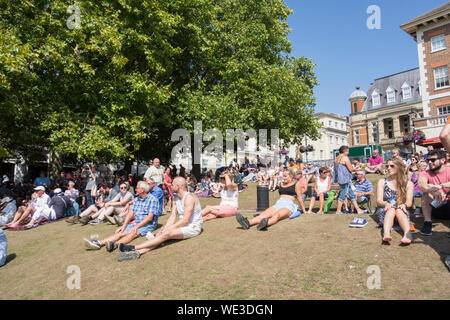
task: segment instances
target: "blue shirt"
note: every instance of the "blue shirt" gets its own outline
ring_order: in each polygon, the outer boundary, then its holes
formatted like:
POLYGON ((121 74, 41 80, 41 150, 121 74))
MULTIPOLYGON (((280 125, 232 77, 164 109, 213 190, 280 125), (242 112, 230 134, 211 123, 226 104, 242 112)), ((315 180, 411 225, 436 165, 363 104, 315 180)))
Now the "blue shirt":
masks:
POLYGON ((50 181, 47 177, 41 178, 42 177, 38 177, 34 180, 34 184, 37 186, 41 186, 45 184, 48 186, 50 186, 50 181))
POLYGON ((159 187, 155 185, 151 191, 150 192, 158 201, 159 204, 158 215, 160 215, 162 214, 163 204, 163 199, 164 195, 163 190, 159 187))
POLYGON ((135 217, 134 223, 137 224, 141 222, 146 219, 148 215, 153 214, 153 218, 146 226, 152 226, 156 227, 157 225, 159 215, 158 213, 159 207, 159 203, 157 199, 150 193, 143 199, 139 196, 135 198, 133 205, 131 209, 134 214, 134 219, 135 217))
POLYGON ((357 192, 362 193, 373 192, 373 186, 371 182, 367 179, 363 179, 365 180, 361 183, 358 181, 355 182, 356 193, 357 192))

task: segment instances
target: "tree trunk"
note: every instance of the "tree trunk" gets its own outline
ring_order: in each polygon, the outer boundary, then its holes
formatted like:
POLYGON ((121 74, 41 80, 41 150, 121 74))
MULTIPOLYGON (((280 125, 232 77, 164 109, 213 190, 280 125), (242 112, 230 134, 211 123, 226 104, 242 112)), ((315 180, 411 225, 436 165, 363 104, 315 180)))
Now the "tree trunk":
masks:
POLYGON ((53 184, 60 175, 61 170, 62 172, 63 167, 61 155, 58 153, 50 150, 49 155, 49 179, 53 184))

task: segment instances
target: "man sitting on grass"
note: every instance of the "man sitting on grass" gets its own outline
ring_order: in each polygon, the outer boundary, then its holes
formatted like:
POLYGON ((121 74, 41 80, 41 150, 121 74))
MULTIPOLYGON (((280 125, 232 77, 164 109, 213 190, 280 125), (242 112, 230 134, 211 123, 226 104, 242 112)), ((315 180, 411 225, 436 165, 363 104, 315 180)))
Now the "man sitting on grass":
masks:
POLYGON ((24 227, 27 229, 34 227, 38 224, 44 219, 48 221, 54 221, 64 217, 67 209, 72 207, 73 205, 69 197, 63 194, 60 188, 54 189, 54 195, 51 199, 47 206, 42 210, 37 210, 33 215, 31 221, 24 227))
POLYGON ((44 210, 48 210, 48 205, 50 201, 50 197, 45 193, 45 189, 43 186, 39 186, 34 189, 35 193, 33 194, 31 204, 26 208, 19 208, 15 215, 12 222, 5 225, 9 228, 15 228, 19 227, 26 218, 35 214, 40 214, 40 212, 44 210))
POLYGON ((354 185, 355 187, 355 191, 356 199, 358 204, 362 203, 367 202, 369 201, 370 197, 373 193, 374 189, 373 185, 369 180, 365 178, 365 172, 363 171, 357 171, 356 176, 357 180, 354 185))
POLYGON ((446 167, 446 155, 445 151, 439 150, 433 150, 428 153, 427 161, 429 166, 429 170, 422 172, 419 176, 418 186, 423 193, 423 204, 422 211, 424 218, 424 225, 420 231, 421 235, 432 236, 432 217, 439 219, 450 219, 450 201, 447 200, 447 194, 450 190, 450 167, 446 167))
POLYGON ((378 149, 375 149, 372 154, 372 156, 368 159, 368 163, 365 169, 366 173, 378 173, 382 174, 384 173, 383 164, 383 159, 379 154, 379 153, 378 149))
POLYGON ((146 182, 141 181, 137 184, 136 191, 137 198, 135 198, 131 210, 127 216, 123 225, 116 230, 115 234, 101 241, 84 239, 87 248, 97 250, 104 246, 108 252, 112 252, 116 248, 118 244, 125 244, 130 242, 140 236, 145 236, 156 229, 159 216, 160 208, 159 202, 153 195, 149 193, 150 187, 146 182), (128 224, 134 215, 134 221, 132 224, 128 225, 128 224))
POLYGON ((158 232, 154 238, 136 246, 120 244, 119 246, 118 261, 137 259, 142 255, 156 248, 164 242, 170 239, 179 239, 179 240, 192 238, 200 234, 202 230, 202 211, 199 200, 196 196, 188 192, 186 186, 186 180, 181 177, 176 177, 173 182, 173 192, 176 193, 176 205, 172 207, 172 212, 165 226, 158 232), (177 212, 180 218, 176 223, 177 212))

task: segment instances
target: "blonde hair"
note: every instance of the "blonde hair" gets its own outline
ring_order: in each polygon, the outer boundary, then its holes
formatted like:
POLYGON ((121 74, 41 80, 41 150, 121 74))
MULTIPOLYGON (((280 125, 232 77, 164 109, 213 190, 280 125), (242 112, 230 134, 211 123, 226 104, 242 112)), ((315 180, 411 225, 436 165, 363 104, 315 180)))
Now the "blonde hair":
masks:
POLYGON ((295 168, 289 168, 284 171, 287 171, 290 176, 294 178, 295 176, 296 178, 297 172, 298 170, 295 168))
POLYGON ((400 160, 391 158, 387 160, 387 163, 392 162, 397 168, 397 173, 395 178, 397 185, 397 205, 405 204, 406 202, 407 188, 408 178, 405 164, 400 160))

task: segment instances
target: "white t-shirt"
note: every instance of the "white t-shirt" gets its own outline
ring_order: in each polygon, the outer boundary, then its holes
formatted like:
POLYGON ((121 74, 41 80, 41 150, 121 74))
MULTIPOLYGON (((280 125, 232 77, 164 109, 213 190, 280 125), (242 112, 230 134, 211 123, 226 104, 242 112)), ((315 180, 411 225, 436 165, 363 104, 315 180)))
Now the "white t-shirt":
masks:
POLYGON ((221 201, 220 206, 232 206, 238 208, 238 198, 239 192, 237 191, 226 190, 222 190, 221 195, 221 201))
POLYGON ((164 172, 165 171, 164 167, 160 165, 159 168, 156 168, 156 167, 152 165, 152 166, 148 168, 144 176, 145 179, 150 178, 152 178, 154 181, 156 185, 158 185, 162 184, 163 180, 164 172))

